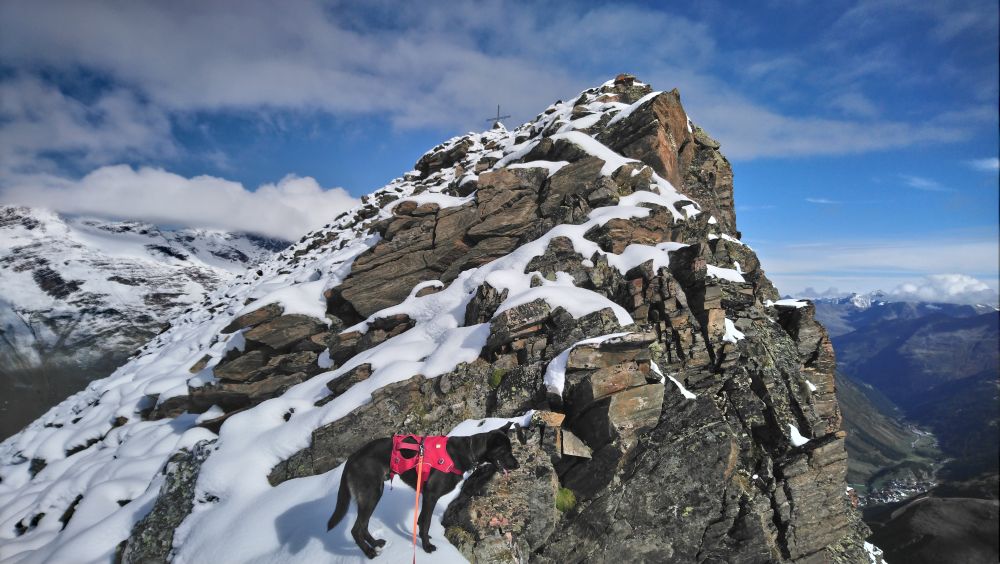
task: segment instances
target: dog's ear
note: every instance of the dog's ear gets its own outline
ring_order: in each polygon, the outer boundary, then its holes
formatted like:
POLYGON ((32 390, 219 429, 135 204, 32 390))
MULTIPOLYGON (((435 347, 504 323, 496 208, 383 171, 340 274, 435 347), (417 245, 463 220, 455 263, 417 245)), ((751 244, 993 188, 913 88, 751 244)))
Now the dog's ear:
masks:
POLYGON ((517 437, 520 443, 524 446, 527 442, 527 434, 524 428, 517 424, 515 427, 517 437))
POLYGON ((509 434, 513 424, 514 423, 509 421, 509 422, 500 429, 502 431, 509 434))

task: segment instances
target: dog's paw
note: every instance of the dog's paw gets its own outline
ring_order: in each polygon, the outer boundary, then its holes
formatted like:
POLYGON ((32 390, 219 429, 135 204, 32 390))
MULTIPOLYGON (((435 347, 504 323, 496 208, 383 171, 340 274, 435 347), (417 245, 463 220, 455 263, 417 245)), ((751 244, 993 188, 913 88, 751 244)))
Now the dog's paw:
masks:
POLYGON ((425 542, 424 544, 423 542, 423 548, 425 552, 430 553, 434 552, 437 548, 437 547, 429 542, 425 542))
POLYGON ((376 539, 374 545, 376 548, 380 548, 386 545, 386 541, 383 539, 376 539))

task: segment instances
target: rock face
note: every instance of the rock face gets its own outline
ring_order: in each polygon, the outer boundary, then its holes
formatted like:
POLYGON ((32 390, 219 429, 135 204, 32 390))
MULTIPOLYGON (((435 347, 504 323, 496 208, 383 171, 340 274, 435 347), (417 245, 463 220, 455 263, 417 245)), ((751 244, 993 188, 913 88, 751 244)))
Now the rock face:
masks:
MULTIPOLYGON (((714 558, 753 561, 856 561, 863 558, 857 532, 863 530, 845 495, 846 457, 834 389, 835 360, 829 338, 808 303, 768 306, 778 297, 751 250, 729 234, 736 234, 731 171, 716 142, 688 122, 676 91, 654 96, 616 124, 591 128, 595 138, 622 155, 640 160, 702 207, 699 217, 680 222, 661 208, 640 219, 613 220, 586 234, 606 252, 621 254, 631 245, 687 244, 671 255, 669 268, 643 263, 623 274, 609 265, 606 255, 580 256, 569 238, 556 238, 525 268, 544 277, 571 276, 575 284, 606 295, 627 309, 635 322, 626 338, 573 348, 567 358, 565 392, 553 398, 542 382, 546 364, 576 341, 621 330, 610 311, 576 319, 540 300, 493 314, 505 297, 487 283, 480 287, 467 309, 466 323, 491 321, 484 355, 490 366, 475 371, 496 376, 495 390, 483 405, 469 405, 460 417, 509 416, 531 408, 552 407, 566 414, 563 428, 592 454, 587 458, 564 455, 551 437, 551 459, 535 468, 540 482, 513 488, 469 483, 482 497, 461 496, 445 516, 450 537, 470 560, 483 562, 537 560, 549 562, 605 561, 623 553, 645 561, 697 561, 714 558), (572 491, 579 505, 556 522, 533 512, 527 498, 549 500, 560 487, 572 491), (529 509, 526 520, 539 519, 536 533, 526 534, 527 524, 512 524, 518 513, 497 509, 505 504, 529 509), (652 369, 654 365, 698 395, 688 400, 652 369), (715 276, 711 264, 739 271, 737 276, 715 276), (812 439, 802 445, 793 444, 792 429, 812 439)), ((351 310, 364 317, 401 302, 418 282, 437 279, 449 284, 462 270, 506 254, 558 224, 581 222, 594 207, 620 199, 650 182, 638 166, 626 165, 611 177, 601 176, 602 160, 543 139, 524 160, 572 162, 548 177, 541 168, 500 169, 478 175, 476 200, 453 209, 399 204, 379 227, 384 239, 360 258, 331 301, 330 312, 351 310)), ((312 445, 275 469, 271 483, 332 469, 361 443, 347 429, 365 429, 364 436, 379 436, 401 427, 423 429, 432 421, 449 424, 455 419, 440 414, 407 423, 397 409, 423 403, 433 410, 434 400, 413 398, 415 382, 395 390, 383 389, 373 402, 334 424, 314 431, 312 445)), ((634 102, 650 91, 646 87, 631 98, 612 85, 600 94, 634 102)), ((447 154, 424 158, 421 163, 455 163, 457 144, 447 154)), ((464 384, 461 396, 477 393, 464 384)))
MULTIPOLYGON (((192 412, 206 412, 196 423, 220 435, 217 447, 201 470, 203 481, 232 502, 200 507, 186 521, 178 559, 230 542, 207 531, 240 525, 248 515, 227 512, 231 506, 251 508, 255 522, 280 523, 292 512, 269 514, 276 503, 254 503, 273 492, 316 500, 310 489, 370 439, 398 433, 444 433, 485 418, 530 418, 534 424, 513 445, 522 467, 505 476, 480 468, 469 478, 443 518, 448 541, 472 562, 865 562, 864 529, 845 492, 846 458, 830 340, 808 302, 781 300, 736 229, 731 168, 715 142, 688 120, 676 91, 661 93, 625 74, 566 103, 559 102, 514 132, 499 128, 450 140, 427 153, 409 174, 365 198, 365 205, 294 245, 248 285, 278 287, 319 302, 326 312, 304 315, 270 305, 248 312, 239 301, 252 291, 234 288, 231 308, 190 328, 196 350, 180 348, 181 325, 152 346, 159 356, 122 369, 144 418, 124 425, 196 425, 192 412), (232 483, 256 483, 251 492, 232 483)), ((158 517, 133 531, 130 545, 173 525, 158 517)), ((17 442, 20 469, 37 456, 26 442, 17 442)), ((283 547, 244 556, 246 560, 273 560, 283 547)))

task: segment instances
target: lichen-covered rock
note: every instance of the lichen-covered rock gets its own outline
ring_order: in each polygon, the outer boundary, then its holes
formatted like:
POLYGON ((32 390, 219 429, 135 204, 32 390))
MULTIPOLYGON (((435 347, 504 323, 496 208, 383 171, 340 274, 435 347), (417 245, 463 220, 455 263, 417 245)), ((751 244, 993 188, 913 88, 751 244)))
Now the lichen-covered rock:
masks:
POLYGON ((164 479, 157 499, 149 513, 134 526, 121 555, 121 561, 126 564, 148 564, 169 562, 172 555, 173 542, 175 530, 190 513, 195 501, 195 487, 200 467, 211 453, 214 441, 201 441, 189 450, 182 450, 172 456, 163 471, 164 479))
POLYGON ((518 563, 530 559, 531 554, 547 542, 560 518, 560 513, 556 506, 556 498, 559 491, 559 480, 547 454, 541 449, 538 435, 532 435, 525 445, 513 440, 513 452, 520 464, 519 468, 504 474, 496 474, 494 469, 484 467, 471 475, 464 483, 460 494, 449 506, 442 520, 446 530, 446 536, 473 564, 503 562, 518 563), (498 550, 498 539, 505 550, 498 550))

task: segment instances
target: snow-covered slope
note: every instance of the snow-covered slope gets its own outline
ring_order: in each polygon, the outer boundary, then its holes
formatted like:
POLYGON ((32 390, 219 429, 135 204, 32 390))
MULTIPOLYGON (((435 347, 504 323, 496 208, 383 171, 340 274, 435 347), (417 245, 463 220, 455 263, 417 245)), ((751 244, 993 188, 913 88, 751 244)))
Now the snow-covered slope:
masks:
MULTIPOLYGON (((168 529, 173 562, 363 561, 344 525, 328 534, 324 529, 340 474, 336 461, 320 472, 302 461, 323 431, 350 419, 367 406, 411 381, 421 395, 454 391, 472 371, 494 363, 489 380, 504 390, 506 375, 530 361, 541 386, 545 365, 577 347, 612 347, 616 358, 672 329, 643 306, 643 282, 625 276, 648 270, 666 278, 678 252, 689 252, 691 297, 706 314, 698 321, 678 296, 676 343, 684 361, 655 353, 662 370, 640 355, 628 366, 639 382, 626 384, 631 400, 621 417, 641 418, 620 424, 618 441, 601 452, 635 447, 635 433, 656 423, 663 401, 689 414, 703 408, 715 414, 716 372, 731 370, 739 352, 764 334, 783 339, 789 373, 802 406, 772 408, 769 447, 805 465, 806 452, 843 450, 827 407, 817 405, 799 370, 797 350, 776 322, 776 308, 762 302, 779 297, 736 235, 730 194, 700 205, 674 187, 688 172, 654 167, 609 148, 601 132, 660 127, 649 108, 664 109, 690 145, 673 148, 693 164, 694 138, 708 154, 719 146, 687 121, 676 93, 658 94, 639 82, 622 87, 612 81, 548 108, 533 121, 511 131, 500 128, 453 138, 424 155, 414 170, 363 199, 365 203, 207 296, 203 306, 175 315, 169 328, 111 376, 91 384, 0 445, 0 559, 16 562, 112 562, 126 539, 125 561, 142 561, 156 547, 150 536, 168 529), (722 308, 720 287, 754 307, 753 320, 722 308), (537 265, 557 247, 569 257, 555 273, 537 265), (186 480, 193 492, 186 502, 164 495, 186 480), (561 314, 550 341, 531 333, 561 314), (164 466, 180 448, 195 451, 175 458, 164 475, 164 466), (236 363, 253 364, 253 373, 236 373, 236 363), (641 222, 659 232, 627 227, 641 222), (573 192, 559 194, 557 178, 573 192), (437 392, 420 386, 434 378, 437 392), (280 467, 293 479, 274 478, 280 467), (310 468, 296 473, 290 461, 310 468), (300 364, 279 375, 287 363, 300 364)), ((463 433, 491 427, 461 417, 485 412, 483 396, 453 393, 430 410, 438 418, 427 424, 428 409, 392 396, 385 413, 406 425, 463 433)), ((388 541, 383 561, 407 558, 412 496, 399 487, 383 501, 372 532, 388 541)), ((850 535, 843 513, 843 476, 833 472, 827 530, 850 535)), ((815 553, 840 537, 812 539, 805 518, 798 524, 795 554, 815 553)), ((447 543, 434 517, 435 562, 461 560, 464 555, 447 543)), ((543 470, 559 486, 547 455, 524 471, 525 483, 548 483, 532 474, 543 470)), ((498 399, 505 415, 526 422, 530 413, 514 400, 498 399)), ((790 485, 782 495, 812 503, 825 496, 810 483, 808 495, 790 485)), ((738 449, 704 476, 736 472, 738 449)), ((754 512, 778 507, 764 488, 754 496, 754 512)), ((813 371, 811 378, 832 394, 832 371, 813 371)), ((740 463, 739 476, 749 489, 755 463, 740 463)), ((801 472, 823 472, 835 457, 826 457, 801 472)), ((352 441, 365 440, 368 430, 351 423, 352 441)), ((715 505, 704 514, 705 523, 719 520, 715 505)), ((485 377, 467 386, 489 392, 485 377)), ((806 324, 798 310, 787 312, 794 323, 806 324)), ((669 480, 662 487, 684 487, 683 480, 669 480)), ((702 543, 702 533, 677 543, 702 543)))
POLYGON ((88 380, 108 374, 140 345, 164 328, 175 315, 198 304, 206 293, 232 281, 241 271, 271 256, 288 243, 254 236, 201 229, 170 229, 137 222, 117 222, 81 217, 66 217, 44 210, 0 205, 0 372, 5 398, 0 436, 7 436, 29 420, 24 418, 25 402, 72 392, 81 389, 88 380))

